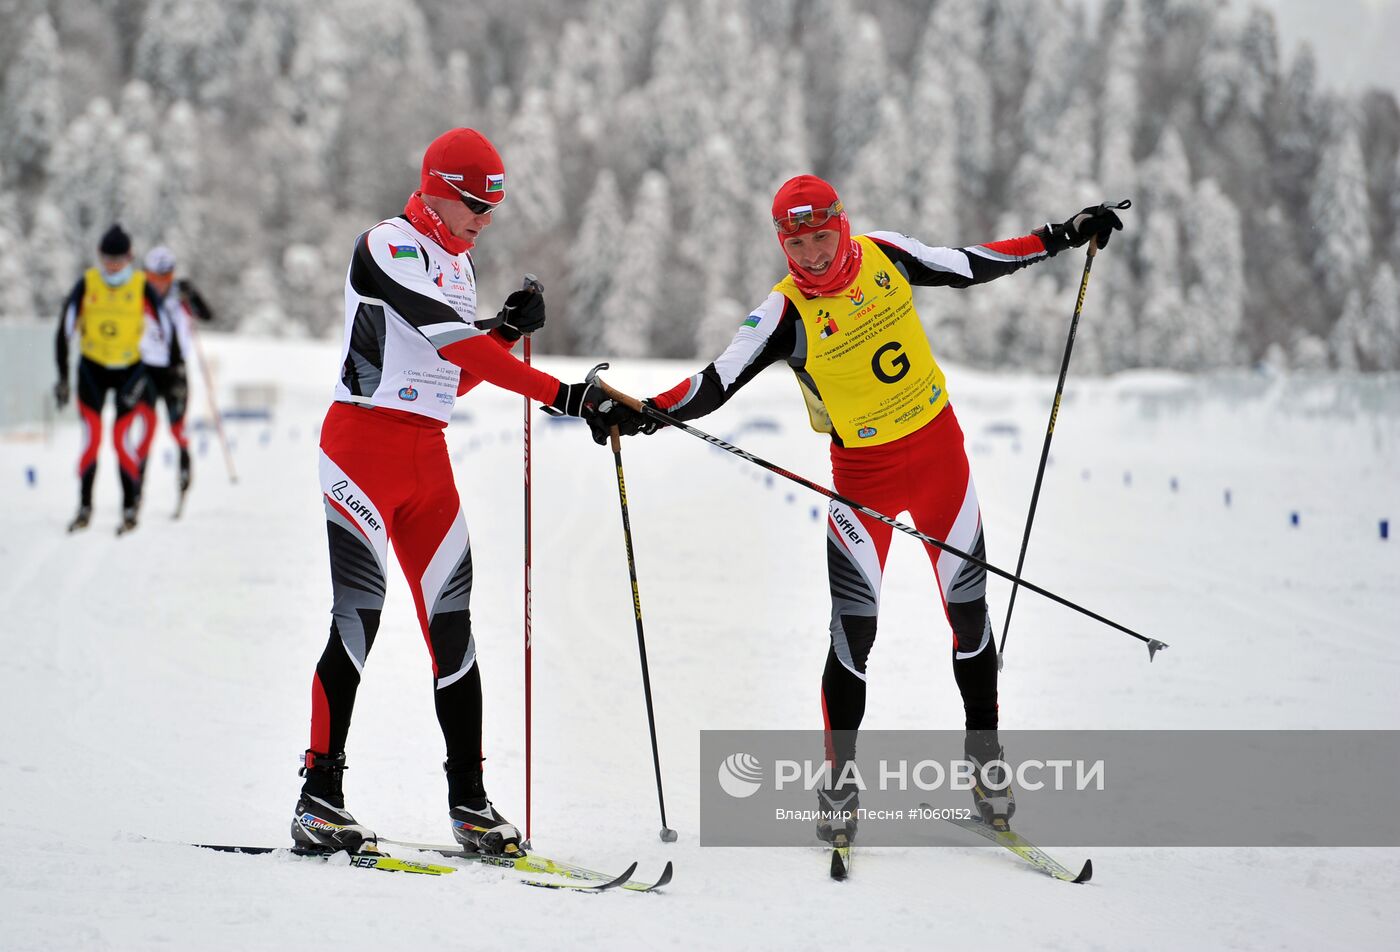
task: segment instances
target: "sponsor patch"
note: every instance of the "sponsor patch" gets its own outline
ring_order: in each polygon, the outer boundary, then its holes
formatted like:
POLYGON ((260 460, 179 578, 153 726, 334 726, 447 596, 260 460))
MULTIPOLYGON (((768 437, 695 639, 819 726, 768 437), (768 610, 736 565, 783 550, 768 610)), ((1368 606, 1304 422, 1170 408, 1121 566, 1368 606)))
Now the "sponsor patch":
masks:
POLYGON ((858 437, 862 439, 868 439, 876 435, 877 431, 875 427, 865 426, 859 429, 857 433, 858 437))
POLYGON ((398 395, 401 400, 409 402, 416 401, 419 395, 418 391, 410 385, 402 388, 398 391, 398 395))

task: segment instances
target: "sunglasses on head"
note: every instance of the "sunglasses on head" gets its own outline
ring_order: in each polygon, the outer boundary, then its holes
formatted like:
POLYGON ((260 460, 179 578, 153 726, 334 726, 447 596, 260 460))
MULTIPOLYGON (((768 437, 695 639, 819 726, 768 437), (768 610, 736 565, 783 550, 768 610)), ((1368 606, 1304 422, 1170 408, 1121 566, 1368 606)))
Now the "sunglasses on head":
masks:
POLYGON ((449 180, 441 173, 436 170, 431 170, 430 174, 437 176, 457 193, 464 205, 473 213, 477 215, 483 215, 496 209, 499 203, 494 204, 483 200, 460 188, 449 180))
POLYGON ((785 235, 792 235, 805 226, 819 228, 841 214, 843 210, 842 203, 837 199, 829 208, 817 210, 809 206, 791 209, 786 217, 774 218, 774 223, 779 232, 785 235))

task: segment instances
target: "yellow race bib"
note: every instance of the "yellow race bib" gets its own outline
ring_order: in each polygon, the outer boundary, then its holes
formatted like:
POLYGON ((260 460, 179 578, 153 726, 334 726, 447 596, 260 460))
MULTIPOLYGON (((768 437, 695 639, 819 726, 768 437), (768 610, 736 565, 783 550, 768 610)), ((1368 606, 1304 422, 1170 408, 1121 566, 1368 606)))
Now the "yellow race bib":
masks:
POLYGON ((806 347, 804 364, 796 370, 814 430, 835 434, 844 446, 880 445, 912 433, 931 421, 948 402, 944 375, 934 358, 926 335, 913 306, 912 287, 873 240, 863 236, 855 238, 863 247, 862 264, 855 281, 839 294, 808 299, 797 288, 791 275, 774 287, 799 310, 806 347))
POLYGON ((80 347, 83 356, 105 367, 122 368, 136 363, 140 356, 139 348, 144 328, 144 295, 145 273, 138 270, 128 282, 116 288, 108 286, 96 267, 85 272, 85 289, 79 317, 80 347))

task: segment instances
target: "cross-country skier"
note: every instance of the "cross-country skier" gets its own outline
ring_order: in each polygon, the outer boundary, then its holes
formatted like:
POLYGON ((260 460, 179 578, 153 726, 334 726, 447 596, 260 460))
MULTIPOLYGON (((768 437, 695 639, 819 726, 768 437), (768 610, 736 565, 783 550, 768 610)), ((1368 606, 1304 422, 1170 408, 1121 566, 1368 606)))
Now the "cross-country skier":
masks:
POLYGON ((141 358, 150 381, 146 396, 151 422, 141 452, 143 462, 147 459, 156 428, 156 404, 159 399, 165 402, 168 424, 179 451, 178 485, 181 496, 188 490, 191 479, 191 462, 184 424, 188 393, 187 357, 192 351, 190 336, 191 309, 175 284, 176 259, 172 251, 163 245, 148 251, 144 260, 147 282, 160 302, 161 319, 158 324, 149 325, 141 343, 141 358))
POLYGON ((108 390, 115 392, 117 414, 112 433, 119 464, 123 505, 120 534, 136 527, 141 495, 143 458, 140 452, 153 421, 144 397, 149 382, 140 358, 140 345, 146 331, 160 323, 159 303, 142 272, 134 269, 130 236, 116 223, 103 236, 98 247, 100 267, 89 268, 70 291, 61 314, 55 344, 58 378, 53 393, 60 409, 70 399, 69 366, 69 340, 75 333, 79 338, 80 357, 77 368, 78 407, 83 426, 83 439, 79 462, 80 506, 67 531, 73 532, 87 527, 91 518, 92 492, 101 437, 101 417, 108 390))
POLYGON ((514 291, 495 315, 478 314, 478 278, 469 253, 507 194, 505 168, 493 144, 475 130, 458 127, 433 140, 422 159, 420 185, 400 216, 380 222, 357 238, 346 278, 343 357, 334 397, 321 431, 320 479, 327 520, 333 593, 331 633, 312 680, 311 734, 301 773, 305 778, 290 831, 297 843, 351 851, 376 840, 346 809, 342 788, 346 740, 359 679, 380 623, 391 543, 409 585, 432 662, 436 713, 445 741, 449 815, 456 841, 471 849, 496 853, 520 850, 520 833, 491 804, 482 779, 482 691, 468 609, 473 575, 470 543, 443 434, 457 398, 483 381, 517 392, 605 430, 617 411, 597 387, 586 383, 567 385, 509 355, 517 340, 546 323, 543 295, 537 288, 514 291))
MULTIPOLYGON (((891 516, 908 510, 918 530, 985 559, 981 517, 960 428, 940 369, 913 304, 912 285, 963 288, 993 280, 1098 236, 1101 246, 1122 223, 1112 211, 1089 207, 1062 224, 1048 224, 1023 237, 957 249, 929 246, 905 235, 883 231, 852 237, 846 212, 831 184, 804 174, 787 181, 776 194, 771 212, 789 274, 743 322, 725 351, 700 372, 647 402, 680 420, 693 420, 717 409, 767 365, 785 359, 796 374, 814 430, 830 434, 834 490, 891 516)), ((853 756, 866 701, 866 663, 875 639, 883 568, 893 531, 889 526, 835 501, 830 504, 826 536, 831 609, 830 642, 821 693, 831 783, 819 793, 819 809, 828 815, 849 815, 847 822, 820 821, 817 835, 829 842, 842 831, 853 840, 858 797, 853 785, 837 782, 853 756)), ((928 547, 953 637, 952 664, 965 709, 966 756, 980 765, 1000 759, 996 654, 985 596, 985 571, 952 554, 928 547)), ((1015 808, 1010 786, 998 791, 979 783, 973 792, 977 811, 989 822, 1004 826, 1015 808)), ((656 421, 629 409, 619 425, 623 433, 654 432, 656 421)), ((1004 780, 993 768, 992 786, 1004 780)))

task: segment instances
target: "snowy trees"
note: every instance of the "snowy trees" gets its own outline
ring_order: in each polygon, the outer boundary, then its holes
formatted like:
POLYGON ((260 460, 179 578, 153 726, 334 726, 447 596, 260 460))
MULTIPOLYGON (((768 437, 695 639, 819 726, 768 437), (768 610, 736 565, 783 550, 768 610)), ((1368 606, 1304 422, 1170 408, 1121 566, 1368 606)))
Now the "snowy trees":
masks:
POLYGON ((570 251, 569 307, 570 323, 580 350, 585 353, 598 353, 604 337, 604 326, 611 317, 604 312, 603 305, 613 287, 614 275, 612 264, 617 254, 621 234, 620 215, 621 201, 615 177, 610 170, 605 169, 599 173, 597 182, 584 208, 581 226, 570 251))
POLYGON ((1308 212, 1314 235, 1313 259, 1319 278, 1334 302, 1340 301, 1359 278, 1371 255, 1370 210, 1366 185, 1364 161, 1354 124, 1344 118, 1339 131, 1332 137, 1323 150, 1308 208, 1308 212))
POLYGON ((228 5, 215 0, 149 0, 146 8, 142 32, 136 46, 134 74, 173 97, 215 103, 226 94, 233 79, 230 68, 233 46, 228 27, 228 5))
POLYGON ((613 280, 600 309, 601 335, 595 352, 603 356, 638 357, 652 354, 652 330, 659 322, 685 319, 675 312, 663 294, 666 256, 671 243, 669 190, 666 178, 657 171, 648 171, 638 189, 631 218, 612 257, 613 280))
MULTIPOLYGON (((966 0, 867 5, 850 1, 610 0, 531 5, 495 0, 464 10, 446 0, 348 0, 316 7, 291 0, 24 0, 1 39, 0 198, 36 304, 47 311, 90 255, 99 231, 120 215, 142 249, 164 241, 233 319, 299 333, 335 326, 344 258, 355 232, 396 211, 414 186, 422 147, 452 125, 477 126, 496 142, 508 166, 508 200, 476 252, 488 308, 532 270, 550 287, 554 347, 678 356, 706 353, 783 272, 767 213, 776 186, 805 170, 833 179, 859 228, 894 227, 947 246, 1008 237, 1094 201, 1133 198, 1126 226, 1095 269, 1094 320, 1080 335, 1078 365, 1113 370, 1147 363, 1199 368, 1258 361, 1273 347, 1293 360, 1399 368, 1386 289, 1400 263, 1400 109, 1387 91, 1350 99, 1330 93, 1306 44, 1284 59, 1273 17, 1243 0, 966 0), (590 254, 593 287, 577 298, 567 290, 590 254), (614 231, 605 247, 583 247, 605 216, 614 231), (600 328, 584 326, 588 312, 607 315, 600 328)), ((920 295, 920 308, 948 357, 1043 367, 1057 355, 1079 268, 1069 255, 987 288, 920 295)))
POLYGON ((16 57, 6 70, 3 103, 0 107, 0 159, 4 168, 4 178, 22 189, 32 188, 48 174, 48 162, 63 125, 63 113, 58 36, 51 18, 42 13, 32 22, 16 57))

